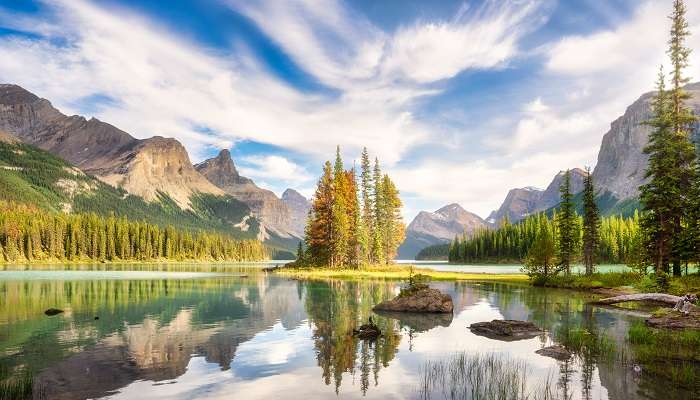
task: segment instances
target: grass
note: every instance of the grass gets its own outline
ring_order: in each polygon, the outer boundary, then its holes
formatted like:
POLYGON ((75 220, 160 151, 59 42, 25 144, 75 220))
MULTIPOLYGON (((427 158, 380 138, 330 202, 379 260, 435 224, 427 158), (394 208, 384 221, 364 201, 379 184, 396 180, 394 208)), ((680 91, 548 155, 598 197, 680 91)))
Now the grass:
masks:
POLYGON ((541 282, 541 286, 573 289, 586 290, 601 288, 611 288, 623 286, 632 286, 639 282, 642 278, 639 274, 632 272, 607 272, 605 273, 595 273, 589 276, 581 274, 561 275, 550 277, 545 281, 541 282))
MULTIPOLYGON (((394 265, 365 266, 358 268, 297 268, 285 267, 274 272, 279 275, 302 279, 309 279, 313 280, 318 279, 339 279, 360 280, 369 279, 402 280, 408 279, 411 274, 411 267, 406 265, 394 265)), ((412 268, 413 273, 428 276, 434 281, 451 281, 462 280, 485 281, 526 282, 528 278, 525 274, 499 274, 471 273, 436 271, 428 269, 424 269, 412 268)))
POLYGON ((700 391, 700 331, 694 330, 673 331, 652 329, 640 322, 631 326, 628 331, 627 339, 630 344, 635 362, 641 365, 643 373, 660 377, 682 387, 700 391))
POLYGON ((471 355, 467 353, 458 353, 450 358, 444 360, 428 362, 423 366, 418 393, 418 398, 422 400, 438 399, 463 400, 518 400, 557 399, 558 395, 552 384, 548 381, 535 390, 530 389, 527 381, 528 373, 527 366, 524 362, 496 354, 481 354, 471 355))
POLYGON ((45 398, 43 390, 39 389, 35 397, 34 388, 35 384, 33 376, 31 372, 25 370, 18 375, 12 376, 12 374, 8 368, 4 366, 0 366, 0 400, 27 400, 35 398, 40 399, 44 399, 45 398))

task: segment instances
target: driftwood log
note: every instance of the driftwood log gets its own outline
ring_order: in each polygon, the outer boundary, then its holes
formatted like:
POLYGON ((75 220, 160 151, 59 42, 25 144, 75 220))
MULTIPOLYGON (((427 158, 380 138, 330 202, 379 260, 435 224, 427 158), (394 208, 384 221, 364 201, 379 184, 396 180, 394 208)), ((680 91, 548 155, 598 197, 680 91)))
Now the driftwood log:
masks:
POLYGON ((697 308, 694 304, 698 299, 696 295, 691 294, 687 294, 684 296, 677 296, 660 293, 646 293, 640 294, 622 295, 598 300, 592 303, 600 305, 611 305, 625 302, 644 301, 663 303, 672 306, 674 311, 678 311, 686 315, 688 315, 692 309, 697 308))

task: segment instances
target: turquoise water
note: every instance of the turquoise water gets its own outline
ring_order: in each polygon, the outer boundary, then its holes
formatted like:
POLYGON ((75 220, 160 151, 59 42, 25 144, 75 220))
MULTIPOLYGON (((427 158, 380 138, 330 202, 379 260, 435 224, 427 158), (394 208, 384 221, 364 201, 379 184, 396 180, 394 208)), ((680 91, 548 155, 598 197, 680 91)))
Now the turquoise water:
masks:
POLYGON ((464 352, 474 355, 492 352, 527 363, 529 383, 533 388, 549 379, 560 393, 575 399, 687 399, 691 395, 650 377, 636 376, 629 365, 581 354, 564 363, 535 353, 536 349, 558 342, 558 332, 576 328, 607 337, 623 348, 628 326, 641 318, 639 314, 587 305, 588 298, 580 293, 501 283, 438 282, 432 285, 453 296, 455 313, 444 315, 378 314, 371 312, 372 306, 399 293, 399 282, 298 281, 260 272, 261 265, 226 267, 214 266, 212 273, 100 271, 40 271, 0 272, 0 366, 7 370, 31 369, 49 399, 259 399, 415 399, 424 363, 464 352), (475 335, 467 328, 471 323, 506 318, 532 321, 547 331, 534 339, 506 342, 475 335), (385 334, 376 342, 364 342, 352 337, 351 330, 372 316, 385 334), (42 312, 53 306, 66 312, 49 318, 42 312))

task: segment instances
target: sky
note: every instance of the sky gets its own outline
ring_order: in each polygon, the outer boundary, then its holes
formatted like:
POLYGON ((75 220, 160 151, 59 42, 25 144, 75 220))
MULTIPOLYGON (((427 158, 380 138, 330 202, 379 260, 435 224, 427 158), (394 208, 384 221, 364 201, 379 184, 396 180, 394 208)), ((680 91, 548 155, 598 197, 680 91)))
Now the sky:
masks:
MULTIPOLYGON (((397 184, 404 202, 404 216, 408 223, 421 209, 430 211, 455 202, 485 218, 500 205, 511 187, 545 187, 559 170, 595 165, 600 142, 610 125, 641 94, 653 89, 658 66, 667 62, 665 51, 672 0, 382 0, 183 0, 168 2, 153 0, 1 0, 0 5, 0 82, 18 84, 49 101, 65 114, 99 118, 143 139, 156 135, 178 138, 187 148, 193 162, 201 161, 228 147, 241 174, 280 195, 289 186, 311 197, 323 162, 334 157, 335 147, 339 145, 347 166, 351 166, 365 146, 397 184)), ((687 0, 691 47, 700 48, 700 5, 687 0)), ((700 80, 700 55, 692 53, 689 75, 700 80)))

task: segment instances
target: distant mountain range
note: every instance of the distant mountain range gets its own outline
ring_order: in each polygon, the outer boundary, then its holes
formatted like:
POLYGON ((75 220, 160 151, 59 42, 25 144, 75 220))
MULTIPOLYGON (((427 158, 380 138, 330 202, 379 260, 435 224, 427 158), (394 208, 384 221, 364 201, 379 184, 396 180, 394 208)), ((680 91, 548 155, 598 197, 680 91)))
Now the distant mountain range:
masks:
MULTIPOLYGON (((621 214, 630 215, 639 205, 639 188, 645 181, 645 174, 649 157, 642 151, 647 144, 650 127, 642 123, 651 117, 651 102, 654 92, 644 94, 625 110, 623 115, 611 123, 610 129, 603 137, 593 175, 597 190, 597 201, 603 215, 621 214)), ((557 206, 559 202, 559 189, 564 171, 560 171, 545 190, 529 187, 511 189, 500 207, 491 213, 486 220, 488 226, 495 227, 506 217, 511 222, 516 222, 531 214, 547 210, 557 206)), ((696 114, 700 116, 700 83, 693 83, 684 87, 691 98, 685 102, 696 114)), ((580 193, 583 187, 583 179, 585 172, 579 168, 572 168, 571 174, 572 193, 580 193)), ((418 241, 413 237, 419 233, 411 234, 409 225, 406 242, 414 248, 426 243, 426 240, 418 241)), ((696 123, 694 131, 694 138, 697 143, 700 135, 700 124, 696 123)), ((573 198, 580 209, 580 194, 573 198)), ((421 238, 431 232, 420 232, 421 238)), ((435 254, 443 250, 428 253, 435 254)))
POLYGON ((470 234, 480 229, 485 229, 488 225, 482 218, 475 214, 467 211, 457 204, 450 204, 432 212, 421 211, 408 226, 406 230, 406 238, 403 244, 399 247, 398 254, 398 259, 414 259, 420 250, 429 246, 449 242, 456 236, 465 233, 470 234))
MULTIPOLYGON (((97 178, 100 182, 122 191, 147 204, 149 210, 162 209, 163 213, 186 213, 196 219, 226 221, 232 232, 256 237, 292 249, 303 235, 303 228, 298 221, 304 221, 310 202, 290 189, 287 194, 288 201, 280 199, 272 192, 258 187, 252 180, 239 176, 228 151, 224 150, 216 157, 193 166, 185 149, 180 142, 171 138, 156 137, 140 140, 109 124, 93 118, 88 120, 80 116, 65 116, 47 101, 16 85, 0 83, 0 129, 3 133, 3 146, 13 146, 18 141, 41 149, 67 162, 76 172, 97 178), (230 220, 234 214, 237 220, 230 220)), ((60 194, 42 203, 61 208, 74 207, 69 198, 60 194)), ((9 175, 12 165, 6 165, 2 174, 9 175)), ((7 157, 4 163, 24 161, 7 157)), ((48 156, 34 151, 32 155, 39 158, 48 156)), ((103 187, 92 181, 88 186, 103 187)))
MULTIPOLYGON (((560 171, 553 179, 545 190, 531 187, 511 189, 499 209, 492 212, 486 220, 491 224, 497 226, 506 218, 511 222, 516 222, 521 220, 529 215, 543 211, 555 206, 560 202, 560 188, 566 171, 560 171)), ((583 188, 583 182, 586 172, 579 168, 574 168, 570 170, 571 186, 571 190, 573 194, 579 193, 583 188)))

